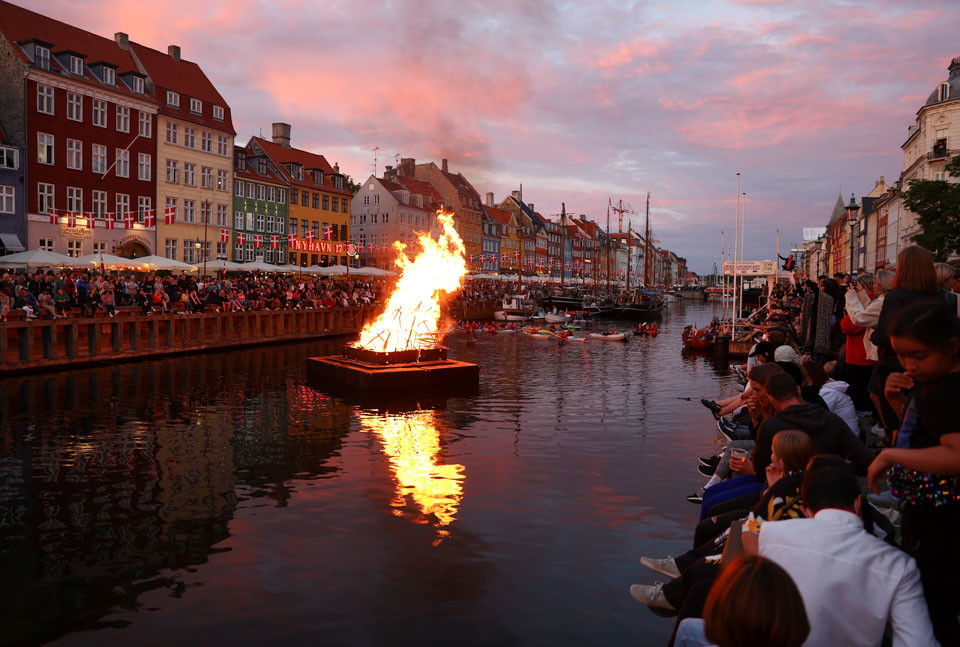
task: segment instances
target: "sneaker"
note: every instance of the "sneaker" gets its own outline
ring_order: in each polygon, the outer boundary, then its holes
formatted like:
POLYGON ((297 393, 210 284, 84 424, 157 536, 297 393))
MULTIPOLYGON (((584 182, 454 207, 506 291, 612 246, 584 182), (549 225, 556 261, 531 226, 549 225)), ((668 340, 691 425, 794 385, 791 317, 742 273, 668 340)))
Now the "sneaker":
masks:
POLYGON ((715 466, 719 464, 721 458, 720 454, 708 457, 702 457, 698 460, 700 465, 709 466, 715 466))
POLYGON ((673 556, 669 556, 662 559, 640 557, 640 563, 650 569, 673 578, 680 577, 681 573, 677 566, 673 556))
POLYGON ((713 476, 717 469, 716 465, 711 466, 703 465, 698 465, 697 469, 700 474, 707 477, 713 476))
POLYGON ((676 611, 672 604, 665 598, 662 591, 663 583, 657 582, 652 586, 648 585, 634 584, 630 585, 630 594, 638 601, 652 608, 656 608, 669 611, 676 611))
POLYGON ((716 416, 723 408, 713 400, 705 399, 701 399, 700 403, 707 408, 716 416))
POLYGON ((703 496, 700 492, 695 492, 695 493, 688 495, 686 498, 687 501, 694 504, 701 504, 703 500, 703 496))
POLYGON ((746 378, 745 372, 741 365, 734 365, 730 368, 735 377, 740 378, 746 378))
POLYGON ((734 441, 738 439, 734 432, 737 426, 732 423, 728 423, 722 418, 718 420, 717 427, 721 434, 725 436, 729 441, 734 441))

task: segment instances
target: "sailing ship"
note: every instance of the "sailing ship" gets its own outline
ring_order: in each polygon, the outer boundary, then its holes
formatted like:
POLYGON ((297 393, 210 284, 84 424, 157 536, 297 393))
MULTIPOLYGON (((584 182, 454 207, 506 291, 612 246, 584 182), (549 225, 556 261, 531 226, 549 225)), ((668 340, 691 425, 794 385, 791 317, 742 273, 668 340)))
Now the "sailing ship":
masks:
MULTIPOLYGON (((630 260, 632 255, 630 248, 632 236, 632 226, 628 224, 626 288, 623 298, 617 308, 617 315, 622 318, 633 320, 640 320, 656 318, 660 316, 665 306, 666 302, 662 291, 652 286, 630 289, 630 260)), ((647 193, 645 220, 644 280, 656 285, 656 279, 653 273, 652 252, 649 211, 650 193, 647 193)))

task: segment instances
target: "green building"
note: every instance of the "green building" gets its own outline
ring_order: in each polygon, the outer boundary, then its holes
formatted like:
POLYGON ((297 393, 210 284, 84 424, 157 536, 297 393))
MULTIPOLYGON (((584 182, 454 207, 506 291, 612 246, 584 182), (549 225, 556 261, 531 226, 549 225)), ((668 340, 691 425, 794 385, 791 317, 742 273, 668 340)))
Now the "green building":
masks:
POLYGON ((265 155, 254 155, 248 148, 234 147, 234 194, 233 207, 234 215, 230 257, 235 262, 250 262, 262 255, 264 261, 275 264, 286 264, 288 257, 288 242, 286 225, 288 213, 288 185, 279 175, 265 155))

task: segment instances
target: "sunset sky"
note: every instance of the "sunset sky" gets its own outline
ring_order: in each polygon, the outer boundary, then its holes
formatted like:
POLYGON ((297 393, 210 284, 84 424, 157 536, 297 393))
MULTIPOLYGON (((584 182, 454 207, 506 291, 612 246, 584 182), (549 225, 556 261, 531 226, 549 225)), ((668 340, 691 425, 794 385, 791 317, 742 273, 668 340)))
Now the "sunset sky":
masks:
POLYGON ((135 41, 165 51, 168 44, 181 45, 183 58, 199 63, 230 104, 240 144, 278 120, 293 124, 293 145, 322 153, 359 181, 372 173, 373 148, 379 145, 379 171, 397 155, 428 161, 449 158, 451 170, 463 172, 481 194, 493 190, 498 200, 522 182, 525 199, 546 215, 559 214, 560 206, 605 221, 607 198, 622 199, 641 212, 646 191, 652 192, 651 215, 660 244, 688 258, 693 271, 708 272, 719 255, 720 229, 733 229, 737 170, 748 195, 746 257, 772 258, 778 227, 784 249, 800 241, 802 226, 824 225, 839 192, 866 194, 881 175, 893 182, 902 168, 901 145, 915 114, 959 51, 960 2, 777 0, 639 2, 500 0, 467 3, 449 0, 341 1, 167 0, 161 4, 114 0, 14 0, 21 5, 108 37, 123 30, 135 41))

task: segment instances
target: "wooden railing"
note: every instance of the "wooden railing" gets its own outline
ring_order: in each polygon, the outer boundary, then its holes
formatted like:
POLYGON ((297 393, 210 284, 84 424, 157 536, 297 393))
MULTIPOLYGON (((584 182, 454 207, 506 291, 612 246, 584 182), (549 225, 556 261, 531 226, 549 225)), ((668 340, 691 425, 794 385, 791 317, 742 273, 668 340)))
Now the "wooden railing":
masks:
POLYGON ((190 314, 141 314, 139 308, 121 308, 113 318, 101 314, 96 317, 0 322, 0 376, 35 370, 57 370, 106 361, 119 361, 224 348, 355 334, 378 309, 370 307, 190 314))

